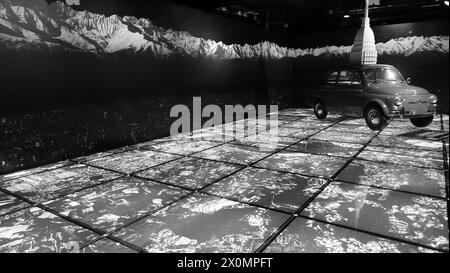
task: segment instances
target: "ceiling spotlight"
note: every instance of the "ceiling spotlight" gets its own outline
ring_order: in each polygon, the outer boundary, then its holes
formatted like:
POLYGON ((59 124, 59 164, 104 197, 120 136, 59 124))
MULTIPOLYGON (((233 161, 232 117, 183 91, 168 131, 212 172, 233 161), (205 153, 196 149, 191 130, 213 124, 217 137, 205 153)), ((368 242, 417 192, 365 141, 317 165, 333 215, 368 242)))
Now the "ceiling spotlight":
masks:
POLYGON ((444 4, 447 6, 449 6, 449 1, 444 1, 444 4))
POLYGON ((289 28, 289 24, 287 23, 286 22, 283 26, 285 27, 283 28, 287 28, 285 29, 289 28))
POLYGON ((343 16, 343 17, 347 19, 348 18, 350 18, 350 15, 346 14, 343 16))

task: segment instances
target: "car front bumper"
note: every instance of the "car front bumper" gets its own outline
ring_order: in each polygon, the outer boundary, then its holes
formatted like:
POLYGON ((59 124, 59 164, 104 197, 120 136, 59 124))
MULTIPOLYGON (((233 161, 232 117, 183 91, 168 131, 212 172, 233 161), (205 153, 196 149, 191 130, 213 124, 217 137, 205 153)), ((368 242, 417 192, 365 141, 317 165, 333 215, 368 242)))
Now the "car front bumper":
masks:
POLYGON ((395 107, 391 110, 391 112, 390 117, 411 118, 416 118, 425 117, 433 115, 436 115, 437 111, 437 106, 438 105, 429 103, 427 104, 409 104, 401 106, 395 107))

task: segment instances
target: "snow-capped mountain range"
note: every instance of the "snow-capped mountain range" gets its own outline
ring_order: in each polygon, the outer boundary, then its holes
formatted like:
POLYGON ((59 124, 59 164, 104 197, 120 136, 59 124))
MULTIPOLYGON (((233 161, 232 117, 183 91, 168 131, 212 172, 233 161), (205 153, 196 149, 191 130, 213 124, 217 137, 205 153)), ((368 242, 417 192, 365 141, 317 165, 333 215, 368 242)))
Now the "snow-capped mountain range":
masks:
MULTIPOLYGON (((136 53, 150 53, 160 57, 180 55, 218 59, 230 59, 262 57, 268 59, 294 58, 304 56, 343 56, 350 53, 352 46, 330 46, 308 49, 294 49, 278 46, 277 44, 266 41, 253 45, 226 44, 212 40, 194 37, 187 32, 161 28, 152 24, 151 20, 129 16, 120 17, 116 15, 106 16, 85 11, 77 11, 62 2, 57 2, 49 4, 43 0, 0 0, 0 48, 15 49, 13 50, 44 48, 88 52, 96 54, 105 54, 123 51, 128 51, 136 53)), ((430 51, 444 53, 449 53, 449 36, 416 37, 400 38, 377 44, 377 50, 380 55, 387 54, 408 56, 416 53, 430 51)))

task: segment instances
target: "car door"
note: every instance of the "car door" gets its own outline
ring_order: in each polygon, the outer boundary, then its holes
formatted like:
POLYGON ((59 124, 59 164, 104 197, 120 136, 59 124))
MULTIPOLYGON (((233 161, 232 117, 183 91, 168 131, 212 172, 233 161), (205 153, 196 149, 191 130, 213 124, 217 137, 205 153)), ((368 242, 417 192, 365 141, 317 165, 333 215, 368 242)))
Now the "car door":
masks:
POLYGON ((333 71, 328 74, 326 83, 324 85, 321 89, 320 92, 320 97, 329 111, 334 111, 336 107, 335 101, 336 97, 336 88, 339 71, 333 71))
POLYGON ((339 74, 336 89, 339 95, 336 99, 337 108, 339 108, 341 113, 348 115, 355 116, 360 116, 361 107, 363 98, 363 88, 361 78, 357 70, 351 69, 346 70, 341 70, 339 74))

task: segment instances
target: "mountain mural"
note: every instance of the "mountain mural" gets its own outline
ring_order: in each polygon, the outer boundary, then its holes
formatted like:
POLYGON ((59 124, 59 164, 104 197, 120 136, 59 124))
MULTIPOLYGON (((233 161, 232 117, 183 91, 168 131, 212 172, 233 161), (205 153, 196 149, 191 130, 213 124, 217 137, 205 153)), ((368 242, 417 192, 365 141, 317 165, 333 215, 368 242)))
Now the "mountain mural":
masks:
MULTIPOLYGON (((254 45, 226 44, 212 40, 194 37, 187 32, 161 28, 155 25, 148 19, 126 16, 122 17, 115 15, 109 16, 83 11, 78 11, 61 2, 48 3, 43 0, 0 0, 0 48, 15 50, 34 50, 38 49, 75 51, 96 54, 105 54, 126 51, 137 54, 150 54, 162 58, 175 55, 217 59, 241 59, 262 57, 268 59, 295 58, 305 56, 346 56, 351 50, 351 46, 329 46, 317 48, 297 49, 281 47, 274 43, 264 41, 254 45)), ((449 53, 449 36, 432 36, 428 37, 414 36, 394 39, 376 45, 379 55, 399 55, 408 56, 422 52, 428 52, 449 53)))

